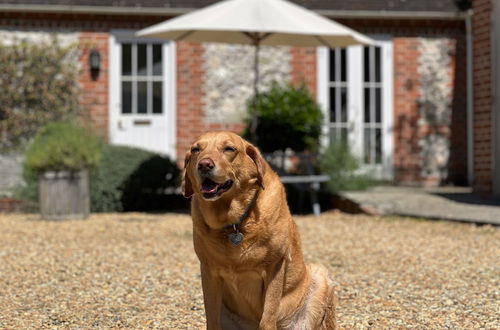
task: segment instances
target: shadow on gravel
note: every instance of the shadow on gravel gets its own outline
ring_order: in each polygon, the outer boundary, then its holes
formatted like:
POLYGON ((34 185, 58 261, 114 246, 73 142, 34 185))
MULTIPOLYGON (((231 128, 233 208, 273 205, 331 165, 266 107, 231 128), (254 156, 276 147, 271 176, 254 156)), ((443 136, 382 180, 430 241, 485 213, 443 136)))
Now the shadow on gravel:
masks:
POLYGON ((431 193, 433 195, 445 198, 458 203, 468 204, 473 205, 496 206, 500 206, 500 199, 495 198, 487 196, 484 196, 472 193, 431 193))

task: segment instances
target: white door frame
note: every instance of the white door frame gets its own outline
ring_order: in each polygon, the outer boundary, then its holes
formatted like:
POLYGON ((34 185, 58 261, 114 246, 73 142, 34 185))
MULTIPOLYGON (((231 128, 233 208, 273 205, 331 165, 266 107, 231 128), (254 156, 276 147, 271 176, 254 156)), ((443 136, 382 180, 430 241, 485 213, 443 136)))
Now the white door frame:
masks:
POLYGON ((153 42, 162 44, 162 52, 164 55, 164 64, 162 70, 162 74, 164 78, 162 87, 163 101, 162 107, 165 114, 167 131, 165 137, 168 141, 166 149, 161 153, 168 156, 174 161, 176 158, 176 68, 176 50, 175 43, 162 40, 146 38, 140 38, 135 36, 136 30, 113 30, 110 32, 109 45, 109 58, 108 62, 109 66, 109 109, 108 113, 109 117, 109 139, 112 144, 115 140, 119 113, 121 106, 121 94, 120 78, 121 62, 120 43, 127 42, 153 42))
MULTIPOLYGON (((382 68, 381 72, 383 85, 382 92, 382 126, 383 138, 382 142, 383 154, 382 165, 368 166, 364 165, 364 169, 374 174, 377 179, 392 180, 394 164, 394 139, 393 132, 394 128, 393 91, 393 57, 392 36, 386 35, 370 35, 376 41, 376 45, 381 47, 382 63, 382 68)), ((363 152, 363 79, 362 46, 347 46, 348 108, 350 133, 348 137, 348 141, 354 154, 360 157, 363 152)), ((325 122, 322 132, 322 146, 328 146, 329 142, 329 53, 329 47, 318 47, 317 54, 317 100, 323 112, 325 122)))

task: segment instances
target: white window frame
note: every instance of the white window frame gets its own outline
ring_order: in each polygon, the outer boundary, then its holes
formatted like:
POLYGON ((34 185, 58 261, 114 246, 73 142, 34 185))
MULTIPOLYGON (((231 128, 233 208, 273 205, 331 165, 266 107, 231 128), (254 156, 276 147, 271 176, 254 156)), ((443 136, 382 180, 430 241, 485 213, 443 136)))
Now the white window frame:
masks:
MULTIPOLYGON (((376 45, 381 47, 382 68, 381 72, 382 78, 382 146, 382 164, 364 165, 362 169, 373 174, 377 179, 392 180, 394 176, 393 163, 394 146, 393 127, 393 56, 392 37, 388 35, 372 35, 371 37, 376 41, 376 45)), ((348 143, 353 153, 359 157, 363 156, 363 122, 364 112, 363 95, 364 91, 363 70, 363 46, 349 46, 347 50, 347 58, 348 118, 349 126, 348 143)), ((320 46, 317 51, 317 89, 317 100, 321 107, 324 115, 325 125, 323 125, 322 144, 325 147, 329 145, 329 131, 330 127, 329 108, 329 48, 320 46)))

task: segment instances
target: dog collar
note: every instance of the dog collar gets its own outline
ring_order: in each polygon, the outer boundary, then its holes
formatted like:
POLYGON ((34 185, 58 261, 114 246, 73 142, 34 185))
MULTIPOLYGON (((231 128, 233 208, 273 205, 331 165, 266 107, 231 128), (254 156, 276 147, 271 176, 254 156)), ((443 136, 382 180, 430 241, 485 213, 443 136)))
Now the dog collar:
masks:
POLYGON ((249 217, 251 211, 255 205, 257 197, 259 190, 257 190, 249 205, 243 214, 242 214, 237 223, 231 224, 224 227, 223 230, 225 230, 231 228, 233 229, 233 232, 229 233, 228 237, 232 244, 236 246, 240 244, 243 240, 244 238, 244 234, 240 231, 240 227, 245 220, 249 217))

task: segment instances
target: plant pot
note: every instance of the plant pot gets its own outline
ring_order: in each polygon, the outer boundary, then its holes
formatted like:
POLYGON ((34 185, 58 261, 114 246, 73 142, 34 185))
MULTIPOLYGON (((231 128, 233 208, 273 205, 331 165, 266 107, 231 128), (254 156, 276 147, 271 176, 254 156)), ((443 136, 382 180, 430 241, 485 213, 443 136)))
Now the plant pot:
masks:
POLYGON ((50 220, 79 219, 83 219, 87 218, 90 212, 89 185, 88 170, 82 170, 78 171, 48 171, 39 175, 39 192, 40 212, 43 219, 50 220))

